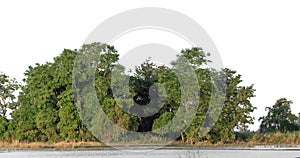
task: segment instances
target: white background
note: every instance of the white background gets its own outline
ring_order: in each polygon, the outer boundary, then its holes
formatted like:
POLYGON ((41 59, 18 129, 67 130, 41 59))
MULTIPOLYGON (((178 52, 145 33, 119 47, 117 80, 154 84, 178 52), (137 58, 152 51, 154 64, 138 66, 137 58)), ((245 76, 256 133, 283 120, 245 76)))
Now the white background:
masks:
MULTIPOLYGON (((263 110, 267 106, 272 106, 278 98, 285 97, 293 101, 292 109, 294 114, 300 113, 299 82, 300 78, 298 74, 300 65, 298 61, 300 50, 300 1, 284 0, 279 1, 271 0, 267 0, 263 1, 259 0, 243 1, 237 0, 212 0, 203 2, 196 0, 192 1, 188 0, 183 1, 165 0, 111 0, 101 1, 97 0, 93 1, 62 1, 54 0, 46 2, 36 0, 18 1, 0 1, 0 51, 1 55, 0 66, 1 71, 21 81, 23 74, 29 65, 34 65, 34 63, 43 63, 46 61, 52 61, 52 58, 60 54, 64 48, 72 49, 79 48, 87 36, 98 24, 112 16, 123 11, 141 7, 160 7, 172 9, 182 13, 190 17, 199 23, 208 33, 215 43, 223 60, 225 66, 237 71, 238 73, 242 74, 243 84, 248 85, 254 84, 256 91, 256 98, 252 99, 252 104, 258 108, 253 115, 257 118, 267 113, 263 110)), ((260 124, 257 121, 251 129, 256 130, 260 124)))

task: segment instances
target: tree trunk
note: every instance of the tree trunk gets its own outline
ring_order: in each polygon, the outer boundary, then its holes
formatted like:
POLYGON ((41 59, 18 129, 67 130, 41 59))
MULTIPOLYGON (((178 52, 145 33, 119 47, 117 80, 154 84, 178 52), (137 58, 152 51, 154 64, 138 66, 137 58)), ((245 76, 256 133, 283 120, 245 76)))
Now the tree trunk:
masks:
POLYGON ((191 137, 190 139, 190 144, 193 145, 194 143, 191 137))
POLYGON ((181 132, 181 135, 182 143, 186 142, 185 141, 185 140, 183 132, 181 132))

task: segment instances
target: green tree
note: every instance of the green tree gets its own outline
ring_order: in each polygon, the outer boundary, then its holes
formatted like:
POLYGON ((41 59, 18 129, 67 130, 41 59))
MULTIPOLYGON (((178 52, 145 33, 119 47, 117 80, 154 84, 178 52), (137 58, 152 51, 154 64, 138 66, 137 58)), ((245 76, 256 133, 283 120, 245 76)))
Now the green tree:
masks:
POLYGON ((51 64, 53 78, 52 82, 53 90, 55 93, 55 95, 57 114, 56 118, 59 120, 55 125, 56 125, 60 135, 64 141, 80 141, 86 139, 86 131, 80 118, 74 102, 74 98, 72 86, 72 76, 74 64, 74 61, 78 52, 66 49, 65 49, 60 56, 54 58, 54 63, 51 64))
MULTIPOLYGON (((165 67, 161 67, 161 71, 158 75, 158 83, 162 84, 165 89, 167 95, 166 96, 166 100, 164 105, 160 111, 157 119, 155 119, 153 125, 152 130, 155 130, 160 128, 166 125, 173 119, 175 115, 178 111, 178 108, 180 105, 181 98, 180 83, 176 75, 173 70, 165 67)), ((178 132, 173 130, 175 129, 175 128, 171 126, 162 134, 167 134, 166 132, 178 132)), ((184 121, 180 123, 184 124, 184 121)), ((176 126, 178 125, 174 125, 172 126, 176 126)))
POLYGON ((17 105, 16 98, 15 93, 16 93, 20 86, 15 79, 9 79, 9 76, 6 75, 2 73, 0 73, 0 140, 2 140, 9 135, 10 131, 9 130, 9 122, 7 118, 8 116, 7 112, 10 110, 11 111, 16 109, 18 104, 17 105))
POLYGON ((263 133, 272 132, 277 132, 277 131, 285 133, 289 131, 295 131, 299 130, 299 126, 297 124, 297 116, 293 114, 292 114, 290 106, 292 103, 292 101, 285 98, 281 98, 276 101, 276 103, 271 107, 266 107, 267 115, 259 118, 259 121, 261 121, 261 123, 259 131, 263 133))
MULTIPOLYGON (((116 50, 113 47, 106 44, 98 43, 93 43, 81 46, 83 47, 77 51, 77 59, 75 64, 75 68, 73 72, 74 86, 73 88, 74 92, 75 101, 81 117, 84 123, 87 127, 95 136, 99 138, 106 139, 109 141, 116 140, 120 140, 121 134, 116 136, 116 138, 112 138, 105 135, 109 135, 109 133, 101 127, 112 126, 108 121, 105 121, 105 117, 107 116, 113 123, 124 129, 136 131, 138 126, 137 118, 134 116, 128 114, 120 108, 123 105, 118 105, 113 96, 112 89, 111 90, 112 74, 114 70, 120 73, 118 78, 121 82, 124 69, 119 65, 117 63, 119 55, 118 55, 116 50), (103 110, 105 115, 100 111, 103 110), (97 91, 93 91, 94 88, 97 91)), ((114 131, 110 131, 110 133, 114 133, 114 131)))
POLYGON ((16 124, 16 135, 18 140, 31 141, 59 141, 63 140, 68 141, 77 141, 87 139, 92 140, 93 138, 83 125, 75 106, 72 85, 72 74, 75 58, 78 52, 66 49, 57 57, 55 57, 53 63, 37 64, 33 68, 31 65, 25 74, 26 78, 23 82, 27 83, 22 87, 22 92, 20 93, 19 100, 20 108, 14 111, 13 117, 16 124))
POLYGON ((130 108, 130 112, 133 113, 137 113, 142 114, 142 116, 138 118, 140 119, 140 123, 138 131, 143 132, 152 131, 152 127, 155 119, 157 119, 160 115, 159 110, 160 112, 160 108, 159 105, 164 103, 162 102, 163 98, 161 96, 163 95, 161 91, 159 91, 159 86, 155 87, 154 88, 155 84, 159 83, 158 78, 159 74, 164 71, 164 67, 163 66, 159 67, 152 63, 148 60, 147 60, 139 66, 136 67, 134 75, 130 77, 130 89, 133 100, 135 105, 130 108), (154 114, 150 116, 143 116, 144 114, 148 114, 154 112, 154 114))
POLYGON ((14 93, 18 90, 20 86, 15 79, 9 79, 9 76, 6 75, 2 73, 0 73, 0 116, 6 117, 8 116, 7 114, 8 110, 13 110, 17 108, 17 106, 16 97, 14 93))
POLYGON ((235 140, 235 134, 234 130, 243 130, 248 128, 247 124, 253 124, 254 117, 251 116, 251 114, 256 108, 251 104, 250 100, 254 95, 255 89, 253 89, 253 85, 249 86, 240 86, 241 82, 241 75, 235 73, 237 72, 227 68, 222 71, 226 77, 226 95, 224 105, 221 113, 215 125, 209 133, 208 137, 210 138, 212 142, 219 141, 227 142, 231 142, 235 140))
MULTIPOLYGON (((235 130, 246 129, 248 124, 253 124, 254 118, 250 115, 256 108, 251 104, 250 100, 254 95, 253 85, 249 86, 240 86, 242 81, 241 76, 234 71, 226 68, 219 72, 213 69, 207 68, 210 61, 208 60, 206 55, 201 48, 184 49, 173 64, 175 66, 172 68, 176 68, 176 64, 184 62, 183 58, 188 60, 189 66, 193 67, 197 76, 200 96, 199 101, 199 105, 193 105, 198 107, 193 120, 187 130, 182 133, 181 138, 184 141, 188 141, 191 143, 202 140, 208 140, 214 142, 218 141, 231 142, 235 140, 235 130), (222 97, 222 95, 225 95, 225 100, 223 108, 219 118, 215 118, 218 116, 216 108, 223 107, 219 105, 209 105, 216 103, 211 101, 211 99, 218 99, 222 97), (203 138, 199 135, 199 131, 205 131, 207 127, 213 127, 209 133, 203 138), (214 106, 208 114, 209 106, 214 106), (218 93, 220 94, 214 94, 211 92, 218 93), (217 120, 216 124, 213 120, 217 120)), ((167 69, 159 74, 159 82, 163 84, 167 92, 167 100, 165 105, 165 109, 161 110, 159 117, 154 122, 153 129, 156 129, 165 125, 176 115, 181 99, 180 83, 177 77, 171 69, 167 69)), ((191 87, 196 85, 190 85, 191 87)))
POLYGON ((0 140, 4 140, 7 133, 9 123, 7 119, 5 117, 1 116, 0 117, 0 140))
POLYGON ((40 123, 47 120, 47 116, 41 117, 46 114, 42 111, 48 108, 55 108, 54 101, 52 98, 54 92, 50 89, 51 86, 52 76, 48 74, 51 72, 50 67, 50 63, 43 64, 45 65, 36 64, 35 67, 30 66, 29 69, 25 73, 26 79, 24 79, 25 84, 22 88, 22 92, 19 94, 18 101, 21 107, 13 112, 13 118, 16 122, 16 136, 17 140, 22 141, 22 140, 27 141, 38 141, 42 138, 47 140, 45 133, 45 127, 41 125, 38 128, 37 121, 37 116, 39 115, 41 120, 38 120, 40 123))

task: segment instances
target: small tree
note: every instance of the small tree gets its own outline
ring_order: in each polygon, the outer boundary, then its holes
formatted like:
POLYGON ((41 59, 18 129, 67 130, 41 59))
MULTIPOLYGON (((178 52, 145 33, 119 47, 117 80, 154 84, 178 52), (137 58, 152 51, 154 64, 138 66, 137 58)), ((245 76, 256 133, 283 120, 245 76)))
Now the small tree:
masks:
POLYGON ((11 111, 13 110, 17 107, 17 103, 15 101, 16 98, 14 94, 18 89, 19 88, 19 84, 17 83, 15 79, 8 79, 10 78, 6 75, 2 73, 0 73, 0 140, 4 139, 5 135, 9 132, 8 130, 9 122, 7 119, 7 113, 10 109, 11 111))
POLYGON ((277 132, 275 131, 283 132, 294 131, 299 130, 299 126, 297 124, 297 116, 291 113, 291 109, 290 106, 292 103, 292 101, 285 99, 287 98, 282 98, 278 100, 274 103, 276 104, 271 107, 266 107, 266 111, 268 111, 268 112, 267 116, 260 117, 258 121, 262 121, 260 127, 259 131, 263 133, 270 132, 277 132))
POLYGON ((19 85, 15 79, 8 79, 10 78, 6 75, 2 73, 0 73, 0 116, 7 117, 7 113, 9 109, 12 110, 14 110, 15 109, 17 104, 16 105, 16 101, 15 103, 16 98, 14 94, 14 92, 15 92, 19 89, 19 85))

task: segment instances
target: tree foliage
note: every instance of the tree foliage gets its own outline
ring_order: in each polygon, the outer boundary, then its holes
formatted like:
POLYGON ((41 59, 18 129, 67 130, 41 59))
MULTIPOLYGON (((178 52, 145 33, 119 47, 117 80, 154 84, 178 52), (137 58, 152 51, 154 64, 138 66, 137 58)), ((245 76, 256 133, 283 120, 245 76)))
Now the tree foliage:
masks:
POLYGON ((256 109, 251 103, 250 100, 254 96, 254 92, 253 85, 249 86, 240 86, 241 81, 241 76, 234 71, 227 68, 227 69, 222 70, 226 77, 226 95, 224 105, 221 113, 219 118, 215 125, 209 133, 208 137, 214 142, 215 141, 231 142, 235 140, 235 130, 240 130, 247 129, 247 125, 252 124, 254 119, 250 114, 256 109))
POLYGON ((55 58, 53 63, 37 64, 33 67, 31 65, 25 73, 26 79, 23 81, 27 84, 22 87, 22 91, 19 96, 19 100, 20 108, 14 111, 13 118, 16 122, 16 139, 20 141, 59 141, 63 140, 68 141, 77 141, 85 138, 86 131, 82 124, 74 103, 72 88, 72 73, 74 60, 76 56, 76 51, 73 51, 65 49, 60 56, 55 58))
POLYGON ((10 133, 8 131, 10 124, 9 126, 9 121, 7 118, 10 114, 8 116, 8 112, 11 111, 15 110, 18 106, 18 103, 16 102, 16 98, 15 94, 19 88, 20 85, 19 85, 15 79, 9 79, 9 76, 5 75, 4 73, 0 73, 0 140, 2 140, 9 136, 10 133))
POLYGON ((276 103, 271 107, 266 107, 267 115, 259 118, 260 121, 261 119, 261 123, 259 131, 263 133, 272 132, 276 132, 278 131, 284 133, 291 131, 295 131, 299 130, 299 126, 297 123, 297 119, 298 119, 296 115, 292 114, 290 106, 292 103, 292 101, 288 100, 285 98, 281 98, 276 101, 276 103))
MULTIPOLYGON (((42 141, 46 142, 69 141, 82 141, 93 140, 100 135, 109 139, 118 139, 122 138, 122 133, 116 138, 109 138, 109 135, 99 128, 111 125, 104 118, 103 113, 100 112, 100 107, 111 122, 124 129, 137 132, 144 132, 156 130, 168 124, 180 112, 189 113, 191 108, 196 108, 196 114, 188 117, 194 118, 185 131, 181 131, 181 141, 193 143, 200 140, 232 142, 235 138, 235 130, 246 129, 248 124, 252 124, 254 119, 251 114, 255 108, 249 100, 255 95, 253 85, 247 86, 241 86, 242 81, 241 76, 234 71, 229 69, 218 71, 208 68, 209 61, 207 55, 201 48, 194 48, 182 50, 175 61, 171 62, 172 68, 162 65, 157 65, 147 60, 142 64, 136 67, 132 74, 125 73, 125 68, 117 63, 119 59, 119 55, 114 47, 100 43, 85 44, 79 50, 71 50, 65 49, 59 56, 54 58, 54 62, 48 62, 44 64, 37 64, 29 67, 25 74, 24 84, 21 88, 17 103, 14 102, 15 97, 10 94, 18 88, 16 82, 9 80, 7 76, 1 74, 1 96, 5 101, 1 101, 0 114, 5 117, 8 107, 14 110, 12 116, 13 120, 9 121, 0 116, 0 136, 6 136, 19 141, 42 141), (225 102, 220 117, 215 116, 217 112, 213 111, 207 116, 212 98, 222 98, 221 94, 213 94, 217 89, 225 94, 225 102), (195 103, 183 102, 182 98, 189 100, 196 98, 192 92, 183 93, 182 87, 183 83, 192 89, 197 89, 196 94, 199 94, 199 102, 195 103), (185 71, 189 68, 194 69, 196 84, 188 79, 189 73, 185 71), (210 132, 204 137, 198 134, 200 130, 205 130, 208 126, 213 126, 210 132), (89 88, 83 88, 91 83, 96 92, 96 96, 93 95, 89 88), (220 84, 222 79, 225 79, 226 88, 222 90, 220 84), (84 71, 73 71, 76 65, 82 67, 84 71), (151 111, 156 111, 153 115, 147 116, 151 111), (128 89, 125 89, 123 83, 128 84, 128 89), (180 81, 180 76, 188 78, 180 81), (98 102, 96 104, 93 97, 97 97, 98 102), (214 119, 218 121, 214 124, 212 123, 214 119), (112 75, 119 76, 113 79, 112 75), (184 108, 180 109, 181 103, 184 108), (8 95, 3 95, 5 91, 8 95), (87 94, 82 96, 79 94, 87 94)), ((178 126, 184 128, 185 120, 180 120, 181 122, 168 126, 168 132, 177 132, 178 126)))
POLYGON ((7 114, 8 110, 15 110, 17 107, 16 97, 14 93, 18 90, 20 86, 15 79, 8 79, 10 78, 6 75, 2 73, 0 73, 0 116, 6 117, 8 116, 7 114))

